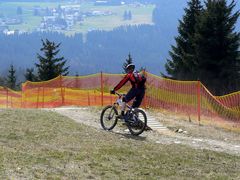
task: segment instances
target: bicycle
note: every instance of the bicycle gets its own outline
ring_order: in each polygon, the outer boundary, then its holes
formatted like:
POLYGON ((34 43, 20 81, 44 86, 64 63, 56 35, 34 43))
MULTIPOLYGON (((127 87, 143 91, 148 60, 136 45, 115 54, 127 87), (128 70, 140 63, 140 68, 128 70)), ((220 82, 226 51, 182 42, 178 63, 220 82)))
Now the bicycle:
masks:
MULTIPOLYGON (((144 111, 140 109, 136 108, 132 108, 130 105, 126 104, 127 110, 124 117, 124 122, 127 127, 132 135, 136 136, 140 135, 144 131, 147 126, 147 117, 144 111)), ((117 119, 118 113, 118 108, 122 103, 122 98, 124 95, 125 94, 120 94, 116 92, 115 94, 118 95, 118 99, 116 101, 113 105, 109 105, 105 107, 102 111, 100 119, 101 125, 103 129, 109 131, 113 129, 116 125, 118 121, 118 117, 117 119)))

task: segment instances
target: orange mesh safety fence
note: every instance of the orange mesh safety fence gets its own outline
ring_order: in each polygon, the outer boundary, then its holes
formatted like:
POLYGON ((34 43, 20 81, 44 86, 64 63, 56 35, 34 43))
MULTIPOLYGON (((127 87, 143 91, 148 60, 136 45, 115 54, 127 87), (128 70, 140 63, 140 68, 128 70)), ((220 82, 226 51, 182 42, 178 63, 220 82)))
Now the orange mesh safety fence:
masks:
POLYGON ((0 108, 21 108, 22 106, 22 92, 14 91, 8 88, 0 87, 0 108))
POLYGON ((147 73, 148 77, 147 86, 147 104, 150 108, 161 109, 166 110, 179 116, 184 115, 188 117, 188 119, 199 121, 201 120, 202 123, 215 124, 225 127, 231 128, 233 127, 239 129, 240 127, 240 91, 229 95, 218 97, 213 96, 200 82, 194 81, 179 81, 161 78, 157 76, 147 73))
POLYGON ((147 91, 146 96, 147 100, 147 104, 150 108, 161 109, 174 112, 177 113, 183 113, 189 115, 197 115, 198 111, 198 107, 197 104, 198 100, 197 87, 197 82, 185 81, 187 82, 179 81, 175 81, 168 79, 161 78, 157 76, 148 73, 147 80, 147 91))
MULTIPOLYGON (((116 98, 115 96, 109 94, 110 89, 114 87, 118 81, 122 79, 123 75, 119 75, 107 74, 100 73, 86 76, 60 76, 56 78, 49 81, 43 82, 28 82, 24 83, 22 87, 24 96, 23 108, 42 108, 64 106, 69 106, 73 105, 82 106, 97 106, 106 105, 114 102, 116 98)), ((120 91, 125 92, 129 89, 130 82, 120 91)))
MULTIPOLYGON (((146 88, 146 94, 142 104, 145 108, 160 109, 167 112, 174 113, 179 116, 183 115, 189 119, 209 123, 218 123, 224 126, 229 125, 240 128, 240 91, 229 95, 218 97, 213 96, 200 82, 194 81, 178 81, 162 78, 146 72, 147 79, 146 88)), ((63 106, 101 106, 111 104, 116 100, 116 96, 109 94, 109 91, 123 78, 123 74, 113 74, 100 73, 86 76, 60 76, 51 80, 43 82, 30 82, 28 81, 22 85, 22 92, 16 92, 6 88, 0 87, 0 108, 47 108, 63 106)), ((121 92, 127 92, 130 87, 130 82, 121 89, 121 92)))

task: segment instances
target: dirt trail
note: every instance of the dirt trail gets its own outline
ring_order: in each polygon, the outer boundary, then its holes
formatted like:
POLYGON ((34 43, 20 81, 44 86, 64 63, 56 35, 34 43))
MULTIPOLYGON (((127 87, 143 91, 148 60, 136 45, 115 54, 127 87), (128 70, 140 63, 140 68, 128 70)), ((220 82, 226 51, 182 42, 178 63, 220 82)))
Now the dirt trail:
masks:
MULTIPOLYGON (((147 142, 148 141, 154 142, 160 144, 178 144, 187 145, 197 149, 206 149, 215 151, 220 152, 224 152, 229 154, 240 155, 240 134, 229 132, 224 131, 219 129, 217 130, 212 128, 206 127, 199 127, 195 125, 191 124, 189 126, 189 122, 183 122, 170 120, 162 114, 148 113, 148 116, 152 117, 157 116, 156 120, 164 124, 164 129, 153 129, 153 131, 145 131, 141 136, 145 138, 147 142), (179 133, 175 131, 180 127, 187 129, 187 131, 181 129, 179 133), (216 138, 216 136, 220 136, 216 138), (221 136, 218 135, 221 134, 221 136)), ((97 108, 87 108, 63 107, 61 108, 56 108, 51 110, 68 117, 74 120, 79 123, 94 127, 100 131, 102 131, 99 121, 101 110, 97 108)), ((129 134, 124 125, 124 127, 120 125, 121 123, 113 130, 113 133, 122 134, 129 134)))

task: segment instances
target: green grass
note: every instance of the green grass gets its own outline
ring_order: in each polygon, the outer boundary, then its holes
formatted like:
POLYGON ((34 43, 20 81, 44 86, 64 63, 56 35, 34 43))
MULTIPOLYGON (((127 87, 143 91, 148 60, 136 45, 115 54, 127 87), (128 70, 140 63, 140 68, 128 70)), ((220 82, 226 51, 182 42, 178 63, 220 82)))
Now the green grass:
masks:
POLYGON ((36 110, 4 110, 0 112, 0 179, 94 179, 158 179, 162 178, 173 179, 240 179, 240 157, 206 150, 195 150, 189 147, 178 145, 162 145, 153 143, 142 137, 135 138, 126 134, 118 134, 102 131, 79 124, 67 118, 51 112, 36 110))
MULTIPOLYGON (((95 11, 112 11, 114 14, 110 16, 104 16, 90 17, 86 18, 84 22, 75 25, 72 30, 68 31, 63 31, 63 33, 69 34, 82 33, 86 33, 90 30, 96 29, 99 30, 111 30, 117 27, 124 25, 152 24, 152 12, 155 7, 154 5, 150 5, 139 7, 135 7, 127 5, 119 6, 96 6, 92 3, 83 3, 80 8, 82 12, 95 11), (123 15, 125 10, 127 11, 131 11, 133 16, 131 20, 127 21, 123 21, 123 15)), ((24 23, 20 25, 13 25, 9 26, 11 30, 17 29, 30 32, 39 27, 41 21, 41 17, 37 17, 33 16, 33 7, 36 6, 53 8, 54 7, 58 7, 59 4, 63 5, 67 3, 63 1, 60 3, 30 2, 14 2, 4 2, 0 3, 0 14, 10 17, 17 17, 16 11, 18 6, 22 7, 23 11, 22 19, 24 23)))

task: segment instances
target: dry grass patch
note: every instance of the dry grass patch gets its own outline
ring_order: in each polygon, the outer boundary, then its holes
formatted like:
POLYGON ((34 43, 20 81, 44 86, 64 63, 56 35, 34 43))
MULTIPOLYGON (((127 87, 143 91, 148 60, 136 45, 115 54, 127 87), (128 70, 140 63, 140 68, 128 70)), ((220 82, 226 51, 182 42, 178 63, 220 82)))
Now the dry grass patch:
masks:
POLYGON ((188 117, 179 117, 169 114, 155 111, 151 112, 155 115, 157 120, 160 121, 163 125, 167 127, 174 132, 180 129, 187 131, 187 135, 191 137, 200 138, 204 138, 222 141, 229 143, 238 144, 240 145, 240 132, 234 131, 232 131, 228 129, 219 127, 212 122, 212 124, 204 124, 200 121, 200 126, 198 121, 189 121, 188 117))
POLYGON ((37 110, 5 110, 0 112, 0 179, 158 179, 162 178, 183 179, 220 179, 240 179, 240 157, 206 150, 196 150, 186 146, 178 145, 161 145, 150 142, 143 137, 134 138, 130 135, 112 133, 103 131, 77 123, 67 118, 56 113, 37 110))

